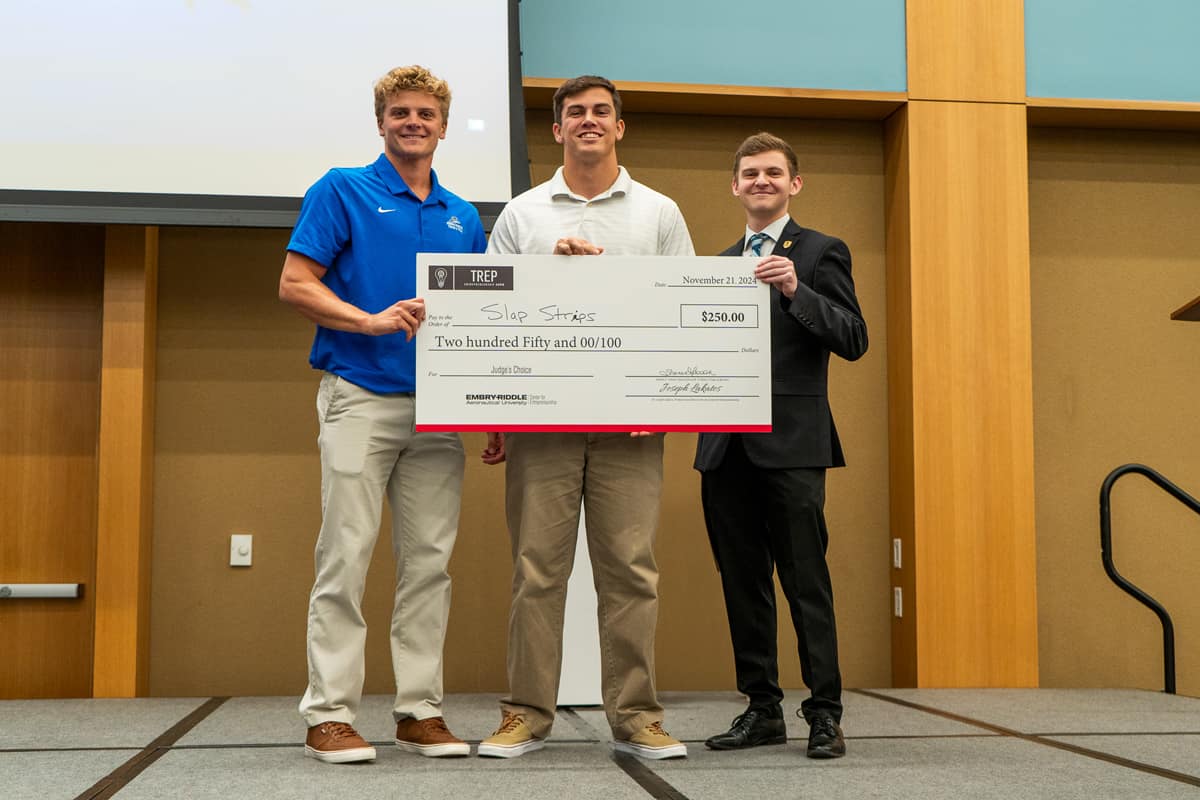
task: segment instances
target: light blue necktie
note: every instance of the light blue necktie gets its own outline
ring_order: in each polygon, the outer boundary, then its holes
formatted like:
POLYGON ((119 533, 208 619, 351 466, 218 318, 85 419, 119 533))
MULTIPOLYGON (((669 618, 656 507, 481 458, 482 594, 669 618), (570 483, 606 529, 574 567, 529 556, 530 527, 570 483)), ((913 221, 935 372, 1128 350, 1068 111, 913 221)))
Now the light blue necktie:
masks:
POLYGON ((749 240, 748 244, 753 253, 757 256, 762 256, 762 245, 771 238, 768 235, 760 232, 752 235, 749 240))

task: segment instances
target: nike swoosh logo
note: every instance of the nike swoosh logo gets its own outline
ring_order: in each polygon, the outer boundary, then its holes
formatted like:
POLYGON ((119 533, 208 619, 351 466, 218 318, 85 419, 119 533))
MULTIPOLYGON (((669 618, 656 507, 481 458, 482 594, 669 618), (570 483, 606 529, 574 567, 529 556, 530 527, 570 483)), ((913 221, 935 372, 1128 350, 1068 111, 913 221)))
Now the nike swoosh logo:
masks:
POLYGON ((390 213, 398 210, 394 208, 386 209, 381 206, 377 209, 380 214, 386 213, 390 213))

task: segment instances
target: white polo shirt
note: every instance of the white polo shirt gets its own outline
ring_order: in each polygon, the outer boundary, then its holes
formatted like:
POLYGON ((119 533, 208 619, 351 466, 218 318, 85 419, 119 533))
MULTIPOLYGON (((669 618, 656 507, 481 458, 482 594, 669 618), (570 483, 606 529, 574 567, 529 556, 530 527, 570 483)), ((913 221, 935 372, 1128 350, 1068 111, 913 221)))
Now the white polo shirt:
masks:
POLYGON ((499 216, 488 243, 487 252, 495 254, 552 254, 556 240, 566 237, 581 238, 602 247, 607 255, 694 255, 694 250, 685 221, 675 202, 664 195, 632 179, 624 167, 619 167, 618 177, 606 191, 589 200, 570 191, 563 177, 563 168, 559 167, 552 179, 523 193, 509 202, 499 216))

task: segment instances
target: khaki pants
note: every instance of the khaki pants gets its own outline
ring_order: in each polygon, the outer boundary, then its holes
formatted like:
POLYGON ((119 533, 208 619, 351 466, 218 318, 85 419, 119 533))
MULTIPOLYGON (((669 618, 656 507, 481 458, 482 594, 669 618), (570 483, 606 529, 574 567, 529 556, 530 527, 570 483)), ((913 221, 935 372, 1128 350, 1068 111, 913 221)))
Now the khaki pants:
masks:
POLYGON ((506 437, 506 502, 514 565, 507 666, 510 693, 501 704, 506 711, 523 714, 534 735, 543 738, 549 734, 554 718, 561 666, 565 596, 577 539, 581 497, 585 506, 587 540, 597 594, 604 706, 615 737, 625 738, 663 717, 655 691, 654 660, 658 573, 653 551, 662 481, 663 436, 632 438, 626 433, 517 433, 506 437))
POLYGON ((316 578, 310 599, 307 636, 309 686, 299 706, 308 727, 328 721, 354 722, 363 687, 366 626, 360 609, 365 579, 378 533, 385 492, 392 511, 392 542, 396 565, 396 581, 390 641, 397 690, 393 713, 396 718, 440 716, 443 695, 442 656, 452 588, 447 568, 457 530, 465 451, 457 433, 414 433, 414 398, 410 395, 379 395, 327 373, 321 381, 317 403, 320 422, 323 521, 315 550, 316 578))

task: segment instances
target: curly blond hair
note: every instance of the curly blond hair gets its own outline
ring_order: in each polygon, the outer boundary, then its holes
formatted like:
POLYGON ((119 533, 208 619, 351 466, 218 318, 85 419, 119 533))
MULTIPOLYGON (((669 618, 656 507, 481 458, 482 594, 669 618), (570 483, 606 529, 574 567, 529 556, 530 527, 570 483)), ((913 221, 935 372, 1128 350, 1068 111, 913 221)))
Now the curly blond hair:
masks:
POLYGON ((411 65, 392 69, 375 83, 374 90, 376 122, 382 124, 384 111, 389 97, 401 91, 416 91, 430 94, 438 101, 444 122, 448 121, 451 98, 451 91, 446 81, 435 76, 425 67, 418 65, 411 65))

